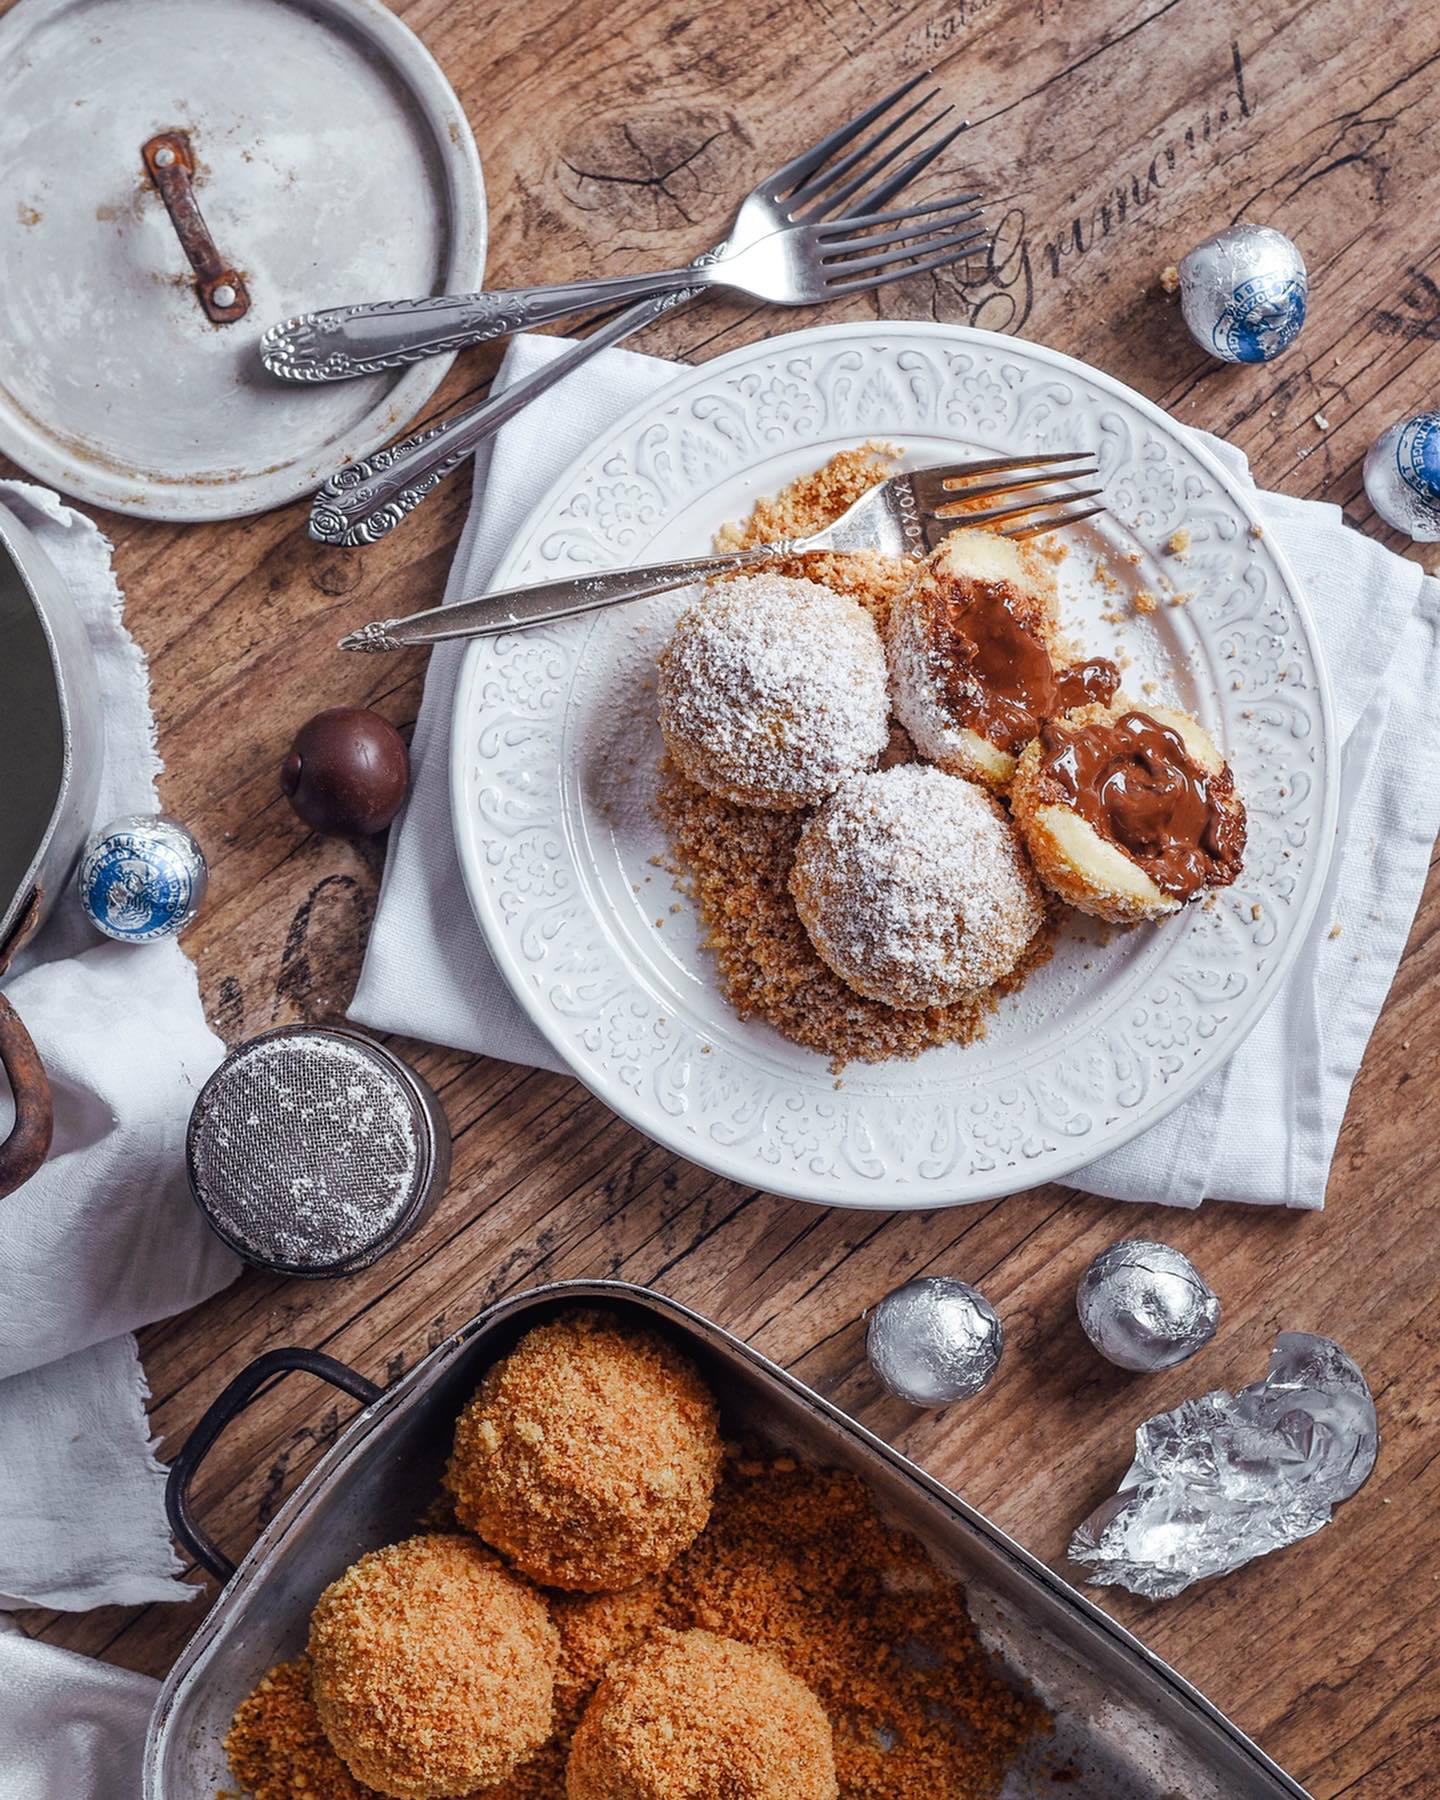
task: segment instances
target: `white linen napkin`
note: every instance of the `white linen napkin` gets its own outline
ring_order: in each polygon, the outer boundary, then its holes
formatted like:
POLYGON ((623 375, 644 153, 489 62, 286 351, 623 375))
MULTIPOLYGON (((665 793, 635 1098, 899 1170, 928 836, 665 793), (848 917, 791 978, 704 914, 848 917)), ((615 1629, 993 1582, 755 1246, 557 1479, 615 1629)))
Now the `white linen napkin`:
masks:
MULTIPOLYGON (((1311 938, 1263 1019, 1233 1058, 1197 1094, 1141 1137, 1069 1178, 1071 1184, 1113 1198, 1193 1207, 1209 1197, 1318 1209, 1349 1091, 1408 934, 1440 819, 1440 730, 1430 702, 1440 675, 1440 582, 1344 525, 1337 507, 1260 493, 1261 512, 1307 591, 1327 655, 1343 747, 1340 842, 1311 938)), ((392 830, 381 894, 351 1015, 363 1024, 547 1069, 564 1066, 515 1003, 476 929, 457 859, 449 812, 448 757, 451 707, 463 645, 434 650, 412 749, 412 790, 405 813, 392 830)), ((606 426, 673 377, 676 365, 611 349, 507 425, 477 460, 472 507, 447 585, 446 602, 483 591, 535 498, 606 426)), ((496 381, 505 387, 561 352, 566 339, 514 338, 496 381)), ((1207 434, 1194 434, 1248 485, 1245 457, 1207 434)))
POLYGON ((0 1617, 0 1800, 139 1800, 141 1759, 149 1715, 160 1687, 153 1679, 26 1638, 14 1622, 0 1617))
MULTIPOLYGON (((193 1097, 224 1051, 204 1020, 194 967, 174 940, 141 947, 106 942, 90 929, 76 901, 65 895, 5 986, 45 1061, 54 1094, 55 1130, 51 1154, 39 1173, 3 1202, 4 1248, 0 1258, 0 1606, 40 1605, 64 1609, 189 1598, 197 1590, 182 1584, 163 1509, 164 1472, 152 1452, 133 1328, 192 1305, 232 1280, 240 1265, 203 1223, 186 1192, 182 1140, 193 1097)), ((0 499, 31 529, 67 584, 96 652, 104 714, 104 763, 96 821, 158 808, 153 724, 144 658, 124 628, 108 543, 93 524, 43 488, 0 482, 0 499)), ((14 1741, 11 1685, 0 1675, 0 1747, 14 1741)), ((5 1093, 0 1131, 9 1127, 10 1101, 5 1093)))

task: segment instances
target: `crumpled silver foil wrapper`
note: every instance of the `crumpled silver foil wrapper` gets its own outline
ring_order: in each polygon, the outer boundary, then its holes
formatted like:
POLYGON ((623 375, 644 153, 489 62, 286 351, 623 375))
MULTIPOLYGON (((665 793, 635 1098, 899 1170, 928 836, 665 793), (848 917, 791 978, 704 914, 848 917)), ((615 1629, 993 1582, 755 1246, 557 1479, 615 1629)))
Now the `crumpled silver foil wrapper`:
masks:
POLYGON ((1114 1365, 1136 1372, 1153 1372, 1179 1364, 1214 1338, 1220 1315, 1220 1301, 1187 1257, 1172 1246, 1150 1240, 1124 1240, 1097 1254, 1078 1283, 1076 1303, 1080 1324, 1094 1347, 1114 1365))
POLYGON ((1356 1492, 1372 1471, 1379 1447, 1374 1401, 1359 1368, 1333 1340, 1307 1333, 1281 1333, 1265 1378, 1234 1395, 1219 1389, 1146 1421, 1136 1432, 1136 1456, 1116 1495, 1096 1509, 1076 1530, 1067 1553, 1094 1584, 1119 1585, 1150 1600, 1171 1597, 1198 1580, 1229 1573, 1253 1559, 1313 1534, 1330 1521, 1333 1506, 1356 1492))

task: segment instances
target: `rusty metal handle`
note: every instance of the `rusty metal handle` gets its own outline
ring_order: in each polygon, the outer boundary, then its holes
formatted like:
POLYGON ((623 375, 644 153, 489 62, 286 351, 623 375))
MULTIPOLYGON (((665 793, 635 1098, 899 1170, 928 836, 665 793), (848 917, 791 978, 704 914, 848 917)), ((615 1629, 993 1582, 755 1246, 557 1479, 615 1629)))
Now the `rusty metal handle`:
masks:
POLYGON ((165 1505, 173 1536, 206 1570, 224 1584, 234 1575, 236 1565, 216 1544, 194 1516, 190 1488, 205 1458, 225 1428, 259 1396, 285 1374, 298 1371, 315 1375, 368 1406, 380 1398, 384 1390, 357 1371, 320 1351, 288 1346, 261 1354, 232 1379, 208 1408, 173 1461, 167 1478, 165 1505))
POLYGON ((7 1195, 30 1179, 40 1168, 49 1152, 53 1133, 53 1104, 50 1086, 43 1064, 27 1029, 7 999, 0 994, 0 1063, 12 1089, 15 1117, 9 1136, 0 1144, 0 1197, 7 1195))
POLYGON ((174 128, 157 134, 142 146, 141 156, 151 180, 160 194, 181 245, 195 273, 197 295, 208 318, 217 325, 229 324, 245 316, 251 306, 248 291, 240 273, 222 257, 204 220, 194 190, 195 160, 188 133, 174 128))

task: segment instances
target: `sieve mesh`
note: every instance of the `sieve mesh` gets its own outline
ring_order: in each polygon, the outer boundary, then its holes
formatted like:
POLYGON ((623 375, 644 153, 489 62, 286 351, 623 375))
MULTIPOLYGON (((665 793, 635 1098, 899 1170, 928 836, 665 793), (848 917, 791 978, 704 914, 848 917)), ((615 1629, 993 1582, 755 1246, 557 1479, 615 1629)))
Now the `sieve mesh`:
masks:
POLYGON ((346 1261, 378 1244, 403 1218, 424 1175, 414 1100, 400 1078, 363 1046, 321 1030, 258 1040, 235 1051, 215 1074, 200 1097, 190 1129, 189 1158, 195 1196, 222 1232, 244 1251, 264 1262, 317 1269, 346 1261))

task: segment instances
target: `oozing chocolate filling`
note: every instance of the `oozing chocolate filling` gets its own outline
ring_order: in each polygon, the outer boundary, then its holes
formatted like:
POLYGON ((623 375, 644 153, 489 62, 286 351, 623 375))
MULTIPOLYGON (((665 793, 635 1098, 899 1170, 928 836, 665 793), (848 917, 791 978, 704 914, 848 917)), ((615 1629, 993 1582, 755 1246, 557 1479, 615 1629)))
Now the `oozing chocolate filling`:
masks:
POLYGON ((1099 658, 1057 673, 1044 643, 1014 610, 1019 596, 1009 583, 966 580, 947 582, 932 604, 931 634, 948 704, 958 721, 1004 751, 1015 753, 1035 736, 1041 721, 1095 701, 1108 703, 1121 679, 1114 664, 1099 658))
POLYGON ((1102 836, 1123 848, 1162 891, 1181 901, 1188 899, 1203 887, 1229 884, 1239 872, 1246 838, 1243 811, 1221 804, 1233 785, 1228 769, 1212 777, 1194 761, 1178 733, 1141 712, 1131 710, 1112 722, 1071 729, 1050 721, 1041 726, 1041 772, 1058 786, 1066 802, 1102 836))
POLYGON ((1057 671, 1055 675, 1056 701, 1054 712, 1056 716, 1090 704, 1108 705, 1119 688, 1121 677, 1119 668, 1106 658, 1093 658, 1057 671))

